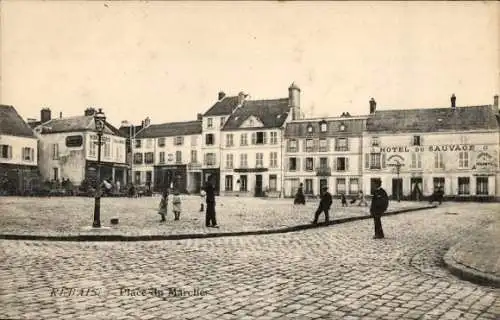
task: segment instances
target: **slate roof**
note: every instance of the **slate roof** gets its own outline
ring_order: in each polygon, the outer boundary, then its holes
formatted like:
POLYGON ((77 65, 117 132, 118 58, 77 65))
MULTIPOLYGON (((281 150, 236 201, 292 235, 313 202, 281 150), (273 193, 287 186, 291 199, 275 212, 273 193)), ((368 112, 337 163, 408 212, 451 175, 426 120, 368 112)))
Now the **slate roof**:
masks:
POLYGON ((137 134, 136 138, 140 139, 143 138, 147 138, 168 137, 173 136, 194 135, 202 133, 202 121, 197 120, 197 121, 176 122, 151 125, 141 131, 137 134))
MULTIPOLYGON (((42 128, 42 133, 46 134, 68 132, 95 131, 95 124, 93 116, 74 116, 76 117, 60 118, 55 118, 48 121, 40 125, 42 128)), ((120 132, 120 131, 110 124, 111 123, 106 122, 105 133, 114 135, 124 137, 120 132)))
POLYGON ((221 131, 246 130, 253 129, 255 128, 239 128, 245 120, 252 116, 256 118, 263 123, 263 128, 268 129, 281 127, 284 123, 290 111, 289 98, 281 98, 283 99, 261 100, 246 100, 241 107, 237 108, 234 112, 228 119, 221 131))
POLYGON ((285 138, 302 138, 309 137, 313 138, 324 137, 347 136, 361 136, 365 126, 366 118, 358 118, 352 119, 348 118, 326 119, 316 118, 318 119, 311 119, 308 121, 301 120, 296 122, 294 121, 287 123, 285 131, 285 138), (327 123, 327 132, 320 132, 320 125, 323 121, 327 123), (307 131, 308 126, 312 126, 312 134, 307 131), (340 131, 341 124, 344 124, 345 128, 344 131, 340 131))
POLYGON ((457 107, 453 110, 451 107, 443 108, 414 109, 398 110, 378 110, 367 120, 367 132, 389 132, 393 133, 408 132, 439 132, 448 131, 485 130, 498 129, 499 125, 497 114, 491 105, 484 105, 480 106, 475 106, 457 107))
POLYGON ((206 112, 205 112, 204 116, 215 116, 230 115, 234 109, 235 109, 238 104, 238 96, 231 96, 229 97, 225 97, 221 100, 217 102, 206 112))
POLYGON ((33 131, 27 123, 21 117, 13 106, 4 105, 0 105, 0 134, 4 135, 19 136, 25 137, 36 138, 33 131))

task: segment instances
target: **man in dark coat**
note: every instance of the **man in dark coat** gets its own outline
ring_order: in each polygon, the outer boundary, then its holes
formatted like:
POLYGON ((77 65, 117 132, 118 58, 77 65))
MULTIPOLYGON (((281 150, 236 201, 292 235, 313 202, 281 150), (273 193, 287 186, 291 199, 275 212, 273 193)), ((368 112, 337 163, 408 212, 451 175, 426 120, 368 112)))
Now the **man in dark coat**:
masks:
POLYGON ((215 189, 213 179, 211 176, 206 183, 204 190, 206 193, 206 227, 209 227, 218 228, 218 226, 216 221, 215 202, 215 189))
POLYGON ((439 186, 438 190, 433 193, 430 198, 429 204, 431 204, 436 201, 441 205, 443 200, 444 192, 441 186, 440 188, 439 186))
POLYGON ((323 186, 322 190, 321 199, 317 210, 316 210, 314 219, 313 224, 317 224, 319 216, 323 211, 325 215, 325 223, 326 225, 329 221, 329 212, 332 202, 332 197, 330 193, 328 192, 328 188, 323 186))
POLYGON ((299 187, 295 196, 294 203, 295 204, 301 204, 305 205, 305 197, 303 191, 303 185, 304 184, 300 183, 299 187))
POLYGON ((387 210, 389 203, 389 199, 387 194, 385 190, 381 186, 381 181, 376 179, 375 185, 376 189, 373 194, 371 205, 370 212, 374 219, 374 224, 375 234, 374 239, 380 239, 384 238, 384 235, 381 221, 381 217, 383 213, 387 210))

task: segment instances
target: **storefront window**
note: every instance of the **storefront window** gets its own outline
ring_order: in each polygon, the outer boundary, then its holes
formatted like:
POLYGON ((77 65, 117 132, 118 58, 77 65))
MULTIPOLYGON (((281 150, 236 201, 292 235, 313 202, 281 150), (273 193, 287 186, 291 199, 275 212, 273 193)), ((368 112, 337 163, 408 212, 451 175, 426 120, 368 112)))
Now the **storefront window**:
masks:
POLYGON ((488 177, 477 177, 476 182, 476 194, 479 195, 487 195, 489 194, 488 189, 488 177))
POLYGON ((470 194, 470 182, 469 177, 459 177, 458 180, 458 194, 461 195, 466 195, 470 194))

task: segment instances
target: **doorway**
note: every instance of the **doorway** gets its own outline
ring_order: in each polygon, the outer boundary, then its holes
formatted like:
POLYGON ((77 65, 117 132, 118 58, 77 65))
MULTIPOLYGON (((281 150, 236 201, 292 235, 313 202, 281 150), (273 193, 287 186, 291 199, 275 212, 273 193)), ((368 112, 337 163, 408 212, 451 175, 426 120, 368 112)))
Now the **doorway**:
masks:
POLYGON ((258 197, 262 197, 263 195, 262 185, 263 180, 262 175, 259 174, 254 177, 256 177, 255 184, 255 196, 258 197))
POLYGON ((415 201, 419 201, 423 198, 422 195, 422 180, 424 180, 420 177, 413 177, 415 178, 411 178, 410 184, 411 188, 411 200, 415 201))
POLYGON ((395 200, 399 200, 403 198, 403 179, 401 178, 393 178, 392 181, 392 199, 395 200))

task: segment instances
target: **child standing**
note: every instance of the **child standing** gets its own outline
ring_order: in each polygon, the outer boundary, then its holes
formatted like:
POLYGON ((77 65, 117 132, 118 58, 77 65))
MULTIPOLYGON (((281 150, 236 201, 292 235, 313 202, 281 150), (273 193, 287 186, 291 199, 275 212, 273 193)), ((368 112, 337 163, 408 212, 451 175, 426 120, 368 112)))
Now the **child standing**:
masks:
POLYGON ((173 202, 173 209, 175 220, 179 220, 181 211, 181 200, 180 195, 178 190, 177 189, 174 193, 173 202))
POLYGON ((346 207, 348 206, 346 197, 344 193, 341 193, 341 199, 342 207, 346 207))
POLYGON ((206 195, 205 189, 204 191, 203 188, 200 192, 200 198, 201 204, 199 212, 200 210, 200 212, 204 212, 204 206, 206 195))
POLYGON ((159 211, 158 212, 161 216, 161 222, 165 222, 166 221, 165 216, 167 215, 168 211, 168 198, 169 194, 168 189, 163 192, 159 207, 159 211))

